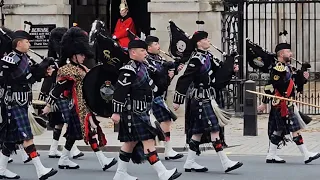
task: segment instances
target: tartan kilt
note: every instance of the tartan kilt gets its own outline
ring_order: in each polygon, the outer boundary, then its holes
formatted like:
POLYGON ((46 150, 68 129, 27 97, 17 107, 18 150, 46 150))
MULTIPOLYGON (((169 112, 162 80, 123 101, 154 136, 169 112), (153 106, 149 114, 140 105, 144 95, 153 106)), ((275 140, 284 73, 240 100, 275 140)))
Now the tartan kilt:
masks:
POLYGON ((68 124, 66 132, 64 135, 64 137, 69 138, 71 138, 75 140, 82 140, 83 138, 79 115, 77 113, 75 107, 70 100, 64 99, 58 99, 56 102, 58 109, 61 114, 63 121, 63 122, 68 124))
POLYGON ((268 133, 269 137, 274 131, 282 131, 282 134, 285 135, 290 134, 290 132, 295 132, 300 130, 301 129, 300 124, 298 119, 294 113, 294 107, 292 106, 288 107, 289 113, 289 117, 287 118, 283 118, 281 117, 280 108, 279 108, 272 106, 269 115, 268 129, 268 133))
MULTIPOLYGON (((0 133, 0 142, 3 143, 13 143, 20 144, 24 141, 33 139, 33 136, 28 116, 28 104, 27 104, 23 106, 18 105, 16 102, 12 102, 11 105, 11 110, 9 111, 11 114, 11 119, 9 120, 6 118, 2 119, 5 121, 1 124, 0 133)), ((7 112, 8 112, 8 108, 5 108, 7 112)))
POLYGON ((200 144, 212 143, 211 136, 211 132, 218 132, 220 129, 218 122, 211 105, 211 101, 209 99, 203 100, 201 119, 199 119, 199 107, 200 109, 199 101, 193 98, 189 99, 190 98, 187 98, 186 103, 186 123, 188 126, 186 129, 186 142, 188 145, 191 138, 193 134, 202 134, 200 144), (211 125, 209 125, 209 120, 210 122, 211 125))
POLYGON ((122 113, 120 115, 119 129, 118 140, 120 140, 120 142, 126 142, 143 141, 151 139, 155 139, 155 138, 157 134, 155 130, 153 128, 150 121, 150 115, 151 103, 148 103, 148 106, 147 111, 140 113, 140 114, 132 112, 125 111, 122 113), (131 115, 131 132, 129 132, 128 121, 128 115, 131 115))
POLYGON ((171 121, 172 118, 168 109, 169 109, 164 100, 161 96, 157 96, 159 97, 155 97, 152 103, 152 114, 154 115, 156 119, 159 123, 169 121, 171 121))

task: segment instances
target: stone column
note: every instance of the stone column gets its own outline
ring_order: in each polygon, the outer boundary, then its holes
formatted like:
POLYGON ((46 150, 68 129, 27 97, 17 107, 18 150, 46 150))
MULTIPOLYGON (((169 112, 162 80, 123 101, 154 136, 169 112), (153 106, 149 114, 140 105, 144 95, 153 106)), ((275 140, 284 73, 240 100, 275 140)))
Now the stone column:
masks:
MULTIPOLYGON (((212 43, 213 44, 221 49, 221 13, 223 10, 223 6, 219 0, 174 0, 176 1, 168 0, 151 0, 148 5, 148 9, 151 14, 151 27, 156 28, 156 31, 151 31, 152 35, 159 37, 162 50, 168 52, 169 42, 170 42, 169 35, 167 28, 169 26, 169 22, 170 18, 177 26, 190 35, 199 29, 196 23, 197 20, 201 20, 205 22, 204 30, 208 32, 212 43)), ((178 77, 183 73, 180 73, 180 75, 176 76, 173 80, 168 93, 168 100, 167 100, 169 107, 172 107, 172 98, 178 77)), ((177 112, 178 116, 184 116, 184 106, 177 112)), ((222 55, 212 48, 212 52, 219 57, 222 55)))
MULTIPOLYGON (((9 1, 5 1, 5 5, 3 7, 3 11, 5 15, 5 26, 10 29, 15 30, 24 29, 24 21, 29 21, 35 24, 56 24, 57 27, 69 27, 69 16, 71 13, 71 7, 69 4, 69 0, 11 0, 9 1)), ((38 98, 38 93, 42 83, 36 83, 33 89, 35 93, 34 98, 38 98)), ((40 54, 46 56, 47 54, 47 49, 36 49, 35 51, 40 54)), ((39 57, 35 55, 30 53, 30 54, 37 62, 42 61, 39 57)))

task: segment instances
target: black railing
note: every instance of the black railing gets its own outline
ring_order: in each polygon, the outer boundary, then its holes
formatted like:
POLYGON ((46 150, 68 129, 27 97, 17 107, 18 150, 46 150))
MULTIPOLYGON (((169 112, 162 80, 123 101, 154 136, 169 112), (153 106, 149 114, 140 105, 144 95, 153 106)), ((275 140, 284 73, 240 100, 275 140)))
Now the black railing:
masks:
POLYGON ((237 58, 239 67, 239 72, 235 75, 233 79, 228 86, 224 89, 223 93, 225 102, 224 103, 226 109, 232 109, 236 112, 243 112, 243 94, 244 72, 245 62, 244 64, 243 55, 244 49, 242 43, 244 39, 243 27, 244 23, 243 16, 244 2, 243 0, 233 1, 224 1, 224 11, 222 14, 222 21, 221 19, 222 27, 222 50, 229 55, 235 53, 237 54, 237 58))
MULTIPOLYGON (((320 31, 317 31, 317 25, 320 21, 320 15, 316 12, 320 10, 320 1, 316 0, 310 1, 290 0, 292 1, 263 1, 248 1, 244 2, 245 21, 245 36, 270 52, 274 52, 275 47, 281 40, 279 36, 279 33, 285 30, 288 32, 287 41, 291 44, 294 57, 301 62, 307 62, 311 64, 310 75, 311 76, 309 82, 305 85, 303 94, 297 95, 297 100, 306 102, 312 104, 320 105, 320 95, 316 88, 320 88, 319 79, 319 75, 320 63, 319 59, 320 55, 320 51, 317 51, 320 41, 320 31)), ((257 91, 263 92, 263 86, 265 83, 268 75, 252 70, 249 65, 245 62, 245 78, 257 81, 257 91)), ((307 114, 320 114, 320 110, 319 109, 304 105, 299 105, 300 111, 307 114)), ((293 62, 293 65, 300 69, 300 65, 293 62)), ((260 97, 258 100, 258 104, 262 103, 260 97)))

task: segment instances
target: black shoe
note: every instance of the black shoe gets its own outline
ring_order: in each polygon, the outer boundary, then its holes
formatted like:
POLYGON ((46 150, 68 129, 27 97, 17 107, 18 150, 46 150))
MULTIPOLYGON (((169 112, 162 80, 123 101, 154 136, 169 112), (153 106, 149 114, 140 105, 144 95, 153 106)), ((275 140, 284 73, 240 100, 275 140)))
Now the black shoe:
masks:
POLYGON ((185 169, 185 172, 193 172, 191 171, 198 172, 207 172, 208 170, 208 168, 204 167, 200 169, 195 169, 193 168, 189 169, 185 169))
POLYGON ((309 157, 309 159, 305 161, 305 164, 307 164, 313 161, 314 160, 318 159, 320 157, 320 153, 317 153, 315 156, 311 157, 309 157))
POLYGON ((84 156, 84 153, 81 152, 77 155, 73 156, 73 159, 76 159, 84 156))
POLYGON ((39 180, 45 180, 52 176, 54 176, 58 171, 52 168, 51 171, 44 175, 39 178, 39 180))
POLYGON ((175 173, 167 180, 172 180, 176 179, 182 175, 182 173, 181 173, 176 170, 175 173))
POLYGON ((236 169, 240 168, 243 164, 242 162, 238 162, 238 163, 231 167, 229 167, 226 171, 225 169, 225 173, 229 172, 236 169))
POLYGON ((74 167, 71 167, 68 165, 58 165, 59 169, 78 169, 81 167, 78 165, 74 167))
POLYGON ((104 166, 103 171, 104 171, 115 165, 117 162, 118 161, 114 158, 112 162, 109 164, 104 166))
POLYGON ((266 163, 286 163, 286 161, 284 160, 268 159, 266 159, 266 163))
POLYGON ((185 156, 182 154, 177 154, 176 156, 172 157, 165 157, 165 160, 174 160, 179 159, 185 156))
POLYGON ((0 179, 20 179, 20 177, 21 176, 17 175, 14 177, 8 177, 0 175, 0 179))

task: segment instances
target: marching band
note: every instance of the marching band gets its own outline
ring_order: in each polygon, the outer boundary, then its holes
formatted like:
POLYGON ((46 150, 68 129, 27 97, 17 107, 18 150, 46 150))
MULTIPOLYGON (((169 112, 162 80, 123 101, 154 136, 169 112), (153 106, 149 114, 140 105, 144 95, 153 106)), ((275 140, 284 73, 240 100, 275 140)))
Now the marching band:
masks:
MULTIPOLYGON (((30 49, 29 36, 28 32, 19 30, 12 32, 4 27, 0 29, 1 43, 7 47, 1 49, 0 72, 0 141, 1 145, 0 164, 0 179, 20 179, 19 175, 7 169, 7 164, 11 162, 10 155, 19 149, 25 163, 32 161, 36 169, 37 176, 41 180, 54 176, 58 171, 53 168, 47 168, 43 166, 33 142, 33 137, 42 134, 49 122, 53 129, 53 139, 49 153, 49 158, 59 158, 57 166, 61 169, 80 169, 79 165, 69 159, 85 155, 75 146, 75 141, 82 140, 91 147, 104 171, 117 164, 114 180, 138 180, 127 173, 129 160, 138 165, 147 160, 157 173, 159 180, 171 180, 179 178, 182 173, 175 168, 169 170, 162 164, 155 146, 157 138, 165 144, 165 160, 182 159, 184 155, 174 151, 170 133, 172 124, 177 118, 174 112, 179 109, 180 105, 186 104, 186 140, 188 151, 184 167, 185 172, 207 172, 208 168, 197 163, 196 158, 206 146, 216 150, 225 173, 235 170, 243 166, 243 162, 230 160, 223 149, 227 146, 224 139, 223 127, 229 123, 231 114, 223 110, 221 89, 229 83, 234 73, 239 70, 235 56, 226 54, 210 43, 207 32, 200 28, 190 37, 170 20, 170 55, 160 50, 159 37, 147 36, 145 40, 130 37, 135 31, 133 22, 128 13, 127 3, 121 3, 120 8, 121 17, 113 34, 106 34, 102 29, 96 29, 88 34, 79 27, 64 28, 59 26, 53 30, 50 36, 48 57, 43 57, 30 49), (107 145, 106 137, 96 116, 111 118, 114 123, 119 125, 118 141, 123 142, 118 159, 105 156, 100 149, 107 145), (100 42, 110 45, 110 49, 98 49, 99 64, 90 70, 83 64, 94 57, 91 41, 100 42), (166 100, 166 93, 173 78, 182 71, 185 65, 186 69, 178 79, 173 100, 173 111, 169 109, 166 100), (38 101, 32 100, 32 85, 44 79, 38 101), (64 135, 66 142, 61 153, 57 150, 62 127, 66 124, 67 131, 64 135), (221 52, 231 63, 219 60, 208 50, 211 46, 221 52), (42 63, 36 63, 27 53, 29 51, 41 57, 42 63), (36 114, 31 105, 43 106, 42 113, 36 114), (158 54, 163 53, 172 57, 175 61, 167 61, 158 54), (151 112, 156 120, 152 121, 151 112)), ((272 106, 269 116, 269 137, 270 143, 265 163, 287 163, 275 153, 280 145, 287 142, 285 135, 291 133, 294 141, 303 155, 306 164, 320 157, 320 153, 310 152, 305 145, 300 131, 308 122, 308 117, 297 110, 294 95, 302 90, 309 77, 307 70, 311 65, 302 64, 303 68, 297 70, 289 63, 292 59, 291 46, 286 42, 278 44, 273 55, 252 42, 247 40, 249 63, 252 67, 270 74, 270 78, 264 89, 263 103, 258 108, 259 112, 265 110, 269 102, 272 106)), ((197 20, 197 24, 205 23, 197 20)))

